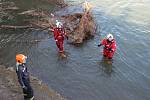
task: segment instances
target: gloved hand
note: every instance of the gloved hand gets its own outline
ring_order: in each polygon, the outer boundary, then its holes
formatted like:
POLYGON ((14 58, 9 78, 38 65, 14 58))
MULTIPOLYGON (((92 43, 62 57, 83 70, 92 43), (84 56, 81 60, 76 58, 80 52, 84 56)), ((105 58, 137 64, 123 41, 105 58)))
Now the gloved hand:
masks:
POLYGON ((107 49, 110 51, 108 52, 113 52, 112 48, 107 49))
POLYGON ((102 44, 99 44, 98 47, 102 46, 102 44))

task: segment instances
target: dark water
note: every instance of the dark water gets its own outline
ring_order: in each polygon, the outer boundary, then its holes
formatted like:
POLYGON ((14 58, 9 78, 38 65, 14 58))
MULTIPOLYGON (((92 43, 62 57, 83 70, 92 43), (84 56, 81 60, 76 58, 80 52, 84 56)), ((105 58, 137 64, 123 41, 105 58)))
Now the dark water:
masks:
MULTIPOLYGON (((67 59, 61 59, 58 57, 57 50, 56 46, 52 37, 47 34, 47 32, 32 32, 28 31, 24 33, 24 31, 15 31, 11 30, 10 32, 1 31, 0 40, 1 40, 0 59, 0 63, 9 66, 14 66, 15 62, 15 54, 19 52, 20 53, 24 53, 28 55, 28 63, 30 67, 31 72, 36 76, 37 76, 45 82, 51 87, 63 95, 70 100, 150 100, 150 53, 149 49, 150 41, 150 16, 149 9, 150 1, 146 0, 129 0, 127 1, 123 0, 121 1, 117 0, 113 1, 107 0, 93 0, 91 2, 93 6, 93 13, 97 24, 102 28, 97 31, 95 38, 87 41, 80 47, 76 47, 67 43, 67 40, 65 44, 65 49, 67 53, 67 59), (100 33, 103 38, 108 32, 112 32, 117 40, 117 52, 114 57, 112 66, 105 61, 102 61, 101 49, 96 46, 99 42, 100 33), (41 42, 34 42, 35 39, 39 39, 41 42), (16 39, 13 42, 12 39, 16 39)), ((78 7, 73 7, 66 11, 79 11, 78 7)), ((74 0, 74 3, 79 3, 74 0)))

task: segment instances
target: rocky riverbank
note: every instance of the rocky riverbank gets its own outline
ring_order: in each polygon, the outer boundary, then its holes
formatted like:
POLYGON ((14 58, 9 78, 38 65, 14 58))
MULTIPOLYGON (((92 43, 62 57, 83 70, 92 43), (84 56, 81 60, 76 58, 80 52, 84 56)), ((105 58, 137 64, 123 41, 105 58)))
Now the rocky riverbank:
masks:
MULTIPOLYGON (((15 71, 12 67, 6 68, 4 66, 0 65, 0 91, 1 97, 0 95, 0 100, 23 100, 23 95, 22 90, 18 82, 17 77, 15 71)), ((55 90, 50 89, 50 88, 35 77, 31 76, 30 78, 31 80, 31 84, 33 88, 35 96, 35 100, 67 100, 59 94, 54 91, 55 90)))

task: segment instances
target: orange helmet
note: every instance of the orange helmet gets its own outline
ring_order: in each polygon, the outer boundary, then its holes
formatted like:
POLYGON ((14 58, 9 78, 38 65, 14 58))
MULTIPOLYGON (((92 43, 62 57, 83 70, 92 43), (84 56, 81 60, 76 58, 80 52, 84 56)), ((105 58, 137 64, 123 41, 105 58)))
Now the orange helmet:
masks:
POLYGON ((21 54, 17 54, 16 57, 16 62, 21 63, 26 63, 26 61, 27 57, 25 55, 21 54))

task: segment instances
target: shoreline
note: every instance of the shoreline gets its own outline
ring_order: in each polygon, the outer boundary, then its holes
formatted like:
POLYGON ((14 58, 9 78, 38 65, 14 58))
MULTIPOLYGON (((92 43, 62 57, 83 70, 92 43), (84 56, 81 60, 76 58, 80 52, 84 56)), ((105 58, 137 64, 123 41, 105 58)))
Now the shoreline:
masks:
MULTIPOLYGON (((6 68, 5 66, 1 65, 0 66, 0 86, 1 100, 23 100, 23 95, 22 90, 19 84, 16 73, 13 67, 10 67, 6 68)), ((58 93, 52 89, 51 89, 44 83, 36 77, 30 75, 31 85, 33 87, 35 98, 37 100, 68 100, 66 99, 58 93)))

